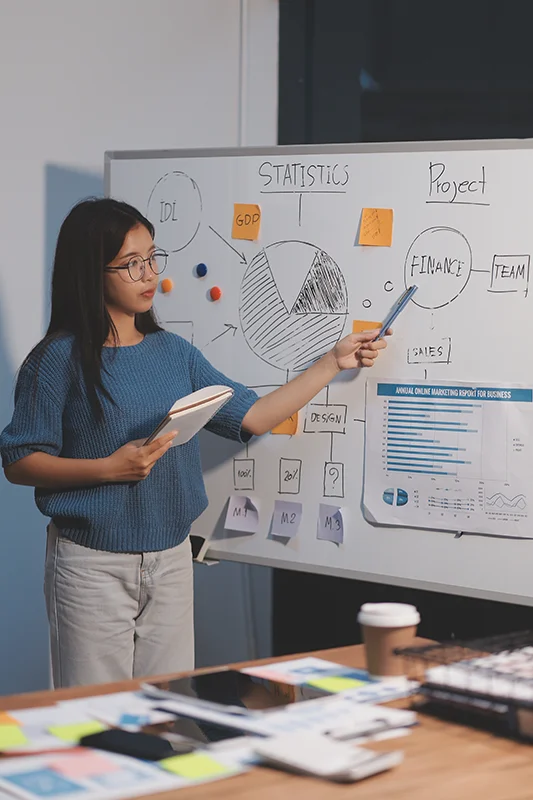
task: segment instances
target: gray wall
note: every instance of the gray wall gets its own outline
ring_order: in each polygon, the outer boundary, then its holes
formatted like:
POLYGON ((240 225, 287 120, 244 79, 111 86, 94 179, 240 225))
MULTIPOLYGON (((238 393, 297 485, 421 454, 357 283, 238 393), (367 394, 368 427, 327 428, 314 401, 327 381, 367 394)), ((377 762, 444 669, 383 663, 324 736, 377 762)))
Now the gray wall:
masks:
MULTIPOLYGON (((277 0, 90 0, 85 4, 64 0, 19 0, 15 3, 0 0, 0 102, 2 110, 2 150, 0 154, 0 282, 0 429, 10 420, 14 374, 27 352, 42 335, 47 323, 49 278, 55 240, 61 220, 75 201, 103 191, 103 154, 107 149, 144 149, 274 143, 276 138, 277 72, 277 0)), ((0 477, 0 694, 39 689, 49 684, 48 639, 42 592, 45 519, 35 510, 30 489, 11 486, 0 477)), ((270 623, 269 572, 258 570, 251 578, 253 597, 258 591, 262 599, 252 620, 244 611, 251 609, 246 573, 241 566, 227 564, 197 576, 197 634, 199 663, 221 662, 255 655, 254 638, 268 651, 270 623)))

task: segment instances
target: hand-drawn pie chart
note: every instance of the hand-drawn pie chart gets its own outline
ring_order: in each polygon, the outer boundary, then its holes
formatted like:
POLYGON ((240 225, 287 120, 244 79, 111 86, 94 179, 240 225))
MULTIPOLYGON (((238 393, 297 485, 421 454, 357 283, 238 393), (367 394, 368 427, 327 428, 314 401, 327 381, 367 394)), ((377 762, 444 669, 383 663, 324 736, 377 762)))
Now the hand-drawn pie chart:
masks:
POLYGON ((333 347, 342 334, 348 311, 347 292, 343 274, 334 260, 325 252, 313 244, 297 241, 284 241, 267 246, 254 257, 245 274, 241 285, 239 311, 242 330, 247 344, 259 358, 277 368, 298 371, 305 369, 333 347))

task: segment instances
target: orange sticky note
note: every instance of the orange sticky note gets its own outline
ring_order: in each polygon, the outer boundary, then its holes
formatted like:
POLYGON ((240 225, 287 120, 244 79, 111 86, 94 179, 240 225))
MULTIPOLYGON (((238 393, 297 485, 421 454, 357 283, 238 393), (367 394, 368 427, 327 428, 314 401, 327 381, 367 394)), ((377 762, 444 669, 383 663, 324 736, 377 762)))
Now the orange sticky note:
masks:
POLYGON ((390 247, 392 243, 393 219, 393 209, 373 208, 363 208, 362 213, 359 239, 358 243, 361 245, 374 246, 385 246, 390 247))
POLYGON ((0 725, 21 725, 16 719, 6 712, 0 710, 0 725))
POLYGON ((274 434, 291 435, 295 435, 297 431, 298 425, 298 411, 286 420, 274 428, 272 429, 271 433, 274 434))
POLYGON ((352 323, 352 333, 360 333, 377 329, 381 329, 381 322, 377 322, 361 320, 354 320, 352 323))
POLYGON ((232 238, 254 241, 259 238, 261 219, 261 210, 259 205, 255 204, 240 204, 236 203, 234 206, 234 211, 232 231, 232 238))

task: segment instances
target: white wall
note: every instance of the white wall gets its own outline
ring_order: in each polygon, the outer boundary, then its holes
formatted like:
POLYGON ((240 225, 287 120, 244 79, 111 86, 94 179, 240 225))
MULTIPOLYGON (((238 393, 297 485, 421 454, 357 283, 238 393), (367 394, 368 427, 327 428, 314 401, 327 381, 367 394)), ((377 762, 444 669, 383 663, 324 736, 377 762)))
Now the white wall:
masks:
MULTIPOLYGON (((79 198, 103 192, 103 155, 105 150, 272 144, 276 141, 277 69, 277 0, 65 0, 0 0, 0 115, 2 138, 0 161, 0 428, 8 422, 12 406, 13 378, 19 363, 45 330, 48 312, 48 287, 54 243, 61 220, 79 198)), ((13 487, 0 477, 0 694, 41 688, 48 684, 48 642, 42 590, 45 520, 34 508, 30 489, 13 487)), ((241 566, 229 564, 197 571, 197 627, 199 662, 209 663, 254 655, 252 639, 258 640, 260 653, 269 651, 270 583, 268 570, 251 572, 255 612, 253 626, 244 613, 247 606, 243 588, 250 576, 241 566)))

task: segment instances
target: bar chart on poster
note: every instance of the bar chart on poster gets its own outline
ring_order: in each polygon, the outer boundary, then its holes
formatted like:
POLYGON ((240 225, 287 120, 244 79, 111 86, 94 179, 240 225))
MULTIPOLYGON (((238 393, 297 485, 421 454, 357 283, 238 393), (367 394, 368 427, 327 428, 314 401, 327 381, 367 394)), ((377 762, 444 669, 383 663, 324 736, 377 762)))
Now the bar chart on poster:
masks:
POLYGON ((527 188, 533 178, 533 146, 528 142, 483 142, 384 144, 106 153, 106 191, 137 206, 155 224, 157 245, 169 252, 168 266, 154 305, 162 326, 191 342, 218 369, 264 396, 294 378, 327 353, 345 334, 377 328, 404 291, 412 286, 418 287, 395 322, 388 346, 373 368, 341 373, 298 412, 264 436, 241 445, 201 432, 203 473, 210 506, 193 526, 192 533, 205 539, 210 557, 533 604, 529 564, 533 556, 533 441, 533 368, 527 352, 533 335, 533 317, 529 287, 533 235, 527 188))

